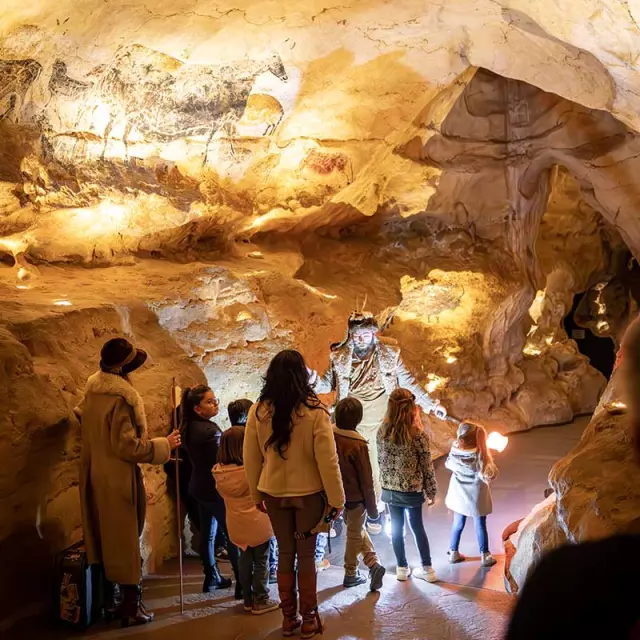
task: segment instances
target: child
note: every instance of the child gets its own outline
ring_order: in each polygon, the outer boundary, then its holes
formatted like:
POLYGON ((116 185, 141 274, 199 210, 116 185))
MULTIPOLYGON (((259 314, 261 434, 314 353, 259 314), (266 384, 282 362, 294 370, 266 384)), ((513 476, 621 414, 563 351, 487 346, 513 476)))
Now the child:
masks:
POLYGON ((238 399, 229 403, 227 408, 229 420, 232 427, 235 426, 245 427, 247 422, 249 411, 254 403, 248 399, 238 399))
POLYGON ((233 427, 222 434, 217 464, 213 467, 213 471, 218 491, 225 501, 228 533, 233 544, 240 548, 239 569, 239 578, 244 599, 244 611, 257 615, 264 614, 279 608, 279 603, 269 598, 269 589, 268 585, 270 541, 273 535, 269 517, 257 509, 251 497, 243 463, 243 446, 245 429, 241 427, 233 427))
POLYGON ((454 514, 454 522, 452 530, 449 560, 452 564, 464 561, 465 557, 459 553, 460 539, 468 517, 474 518, 478 541, 482 558, 482 566, 487 567, 494 566, 496 562, 489 550, 486 516, 492 512, 492 499, 488 483, 497 477, 498 471, 487 446, 487 438, 485 430, 480 426, 468 421, 460 423, 457 434, 457 438, 444 465, 453 473, 446 498, 446 505, 454 514))
MULTIPOLYGON (((229 420, 232 427, 235 426, 245 428, 248 417, 248 413, 254 403, 250 400, 245 398, 232 401, 227 408, 229 420)), ((269 567, 269 584, 277 584, 278 549, 275 535, 270 542, 269 567)))
POLYGON ((404 537, 405 511, 408 515, 409 524, 412 529, 421 560, 421 566, 413 570, 413 576, 428 582, 437 582, 437 577, 431 565, 430 547, 422 518, 422 508, 426 496, 429 506, 433 504, 437 488, 428 437, 423 428, 416 399, 411 391, 400 388, 391 392, 386 416, 377 436, 379 465, 381 473, 382 501, 389 505, 392 530, 392 544, 397 561, 397 571, 396 576, 399 581, 406 581, 411 574, 406 557, 404 537))
POLYGON ((369 569, 370 591, 376 591, 381 588, 386 570, 379 562, 373 545, 365 528, 366 516, 376 520, 378 514, 374 488, 372 469, 369 457, 367 440, 355 430, 362 420, 363 410, 361 402, 354 397, 347 397, 337 404, 334 415, 335 419, 334 435, 345 494, 344 520, 347 528, 347 535, 344 564, 345 568, 344 587, 354 587, 366 583, 368 579, 358 572, 358 557, 362 555, 364 563, 369 569))

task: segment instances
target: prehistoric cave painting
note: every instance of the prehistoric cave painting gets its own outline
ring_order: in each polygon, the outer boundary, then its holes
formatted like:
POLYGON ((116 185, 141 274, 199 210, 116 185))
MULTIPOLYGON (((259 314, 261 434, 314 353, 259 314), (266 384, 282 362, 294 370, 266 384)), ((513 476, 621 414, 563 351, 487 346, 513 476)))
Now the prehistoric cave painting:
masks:
POLYGON ((272 95, 260 93, 257 93, 249 95, 243 115, 238 123, 238 126, 253 128, 264 128, 261 135, 265 136, 269 136, 273 134, 280 123, 284 115, 284 110, 279 100, 272 95))
POLYGON ((84 98, 93 86, 94 82, 87 82, 76 80, 70 77, 67 72, 67 66, 62 60, 56 60, 53 65, 52 74, 49 80, 48 87, 52 98, 56 96, 62 96, 73 99, 84 98))
POLYGON ((40 75, 43 67, 36 61, 32 59, 26 59, 24 60, 0 60, 0 107, 3 113, 2 118, 17 117, 17 113, 25 99, 27 92, 40 75), (19 98, 20 105, 15 104, 19 98))
MULTIPOLYGON (((139 44, 122 48, 98 76, 98 80, 90 91, 79 120, 89 114, 90 119, 98 106, 106 105, 110 115, 103 134, 104 142, 101 156, 103 160, 115 122, 125 121, 123 138, 126 159, 128 155, 128 139, 134 127, 147 141, 165 143, 192 136, 207 136, 202 166, 207 164, 208 149, 212 139, 220 129, 240 120, 245 110, 255 78, 268 71, 285 83, 289 79, 281 59, 277 54, 265 60, 243 60, 214 65, 188 64, 139 44)), ((59 67, 57 75, 67 79, 66 71, 59 67)), ((63 84, 61 86, 79 88, 76 84, 63 84)), ((276 124, 268 126, 268 131, 275 129, 276 124)))
POLYGON ((346 177, 349 185, 353 180, 353 169, 350 157, 342 152, 332 152, 334 153, 320 151, 316 149, 311 149, 301 163, 300 167, 303 168, 307 167, 319 174, 325 176, 335 172, 343 173, 346 177))

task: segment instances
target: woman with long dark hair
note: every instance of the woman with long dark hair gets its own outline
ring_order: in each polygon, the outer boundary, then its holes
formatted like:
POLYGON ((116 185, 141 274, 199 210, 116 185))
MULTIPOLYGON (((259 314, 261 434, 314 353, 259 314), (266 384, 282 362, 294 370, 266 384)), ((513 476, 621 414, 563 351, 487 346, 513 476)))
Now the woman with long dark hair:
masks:
POLYGON ((335 517, 344 505, 344 494, 334 439, 328 413, 310 386, 308 371, 302 355, 296 351, 286 350, 276 355, 268 367, 259 401, 251 409, 247 423, 244 445, 244 463, 251 494, 258 508, 268 512, 279 546, 278 584, 283 614, 283 635, 290 636, 301 626, 301 638, 311 638, 324 630, 318 614, 316 575, 314 553, 317 534, 330 516, 335 517), (297 582, 302 620, 298 616, 296 577, 297 582))
MULTIPOLYGON (((197 501, 200 521, 200 547, 199 552, 203 566, 204 576, 202 591, 206 593, 230 587, 231 580, 220 575, 215 556, 214 546, 217 530, 221 529, 227 542, 226 515, 224 501, 217 491, 212 469, 216 463, 222 431, 212 419, 218 414, 219 404, 211 388, 204 384, 183 390, 180 413, 181 417, 180 430, 192 467, 192 472, 189 484, 189 494, 197 501)), ((227 549, 236 580, 236 597, 241 597, 238 575, 238 559, 237 548, 228 542, 227 549)))

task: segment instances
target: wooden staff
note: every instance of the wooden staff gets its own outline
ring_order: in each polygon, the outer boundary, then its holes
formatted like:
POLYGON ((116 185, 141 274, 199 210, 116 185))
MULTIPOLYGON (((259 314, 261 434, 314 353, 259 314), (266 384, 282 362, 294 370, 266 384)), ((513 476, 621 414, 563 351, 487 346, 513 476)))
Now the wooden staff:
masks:
MULTIPOLYGON (((175 451, 175 466, 177 516, 178 539, 179 549, 179 568, 180 590, 180 609, 181 615, 184 615, 184 591, 183 568, 182 524, 181 511, 180 477, 179 474, 179 446, 175 451)), ((175 376, 172 381, 172 431, 178 429, 177 411, 181 396, 181 390, 176 384, 175 376)))

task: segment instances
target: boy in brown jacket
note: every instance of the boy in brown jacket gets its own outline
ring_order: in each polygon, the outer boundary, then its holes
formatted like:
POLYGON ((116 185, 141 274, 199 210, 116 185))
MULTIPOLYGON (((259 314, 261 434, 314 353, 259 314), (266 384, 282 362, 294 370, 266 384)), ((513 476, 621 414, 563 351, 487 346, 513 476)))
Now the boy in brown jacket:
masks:
POLYGON ((344 587, 352 587, 367 583, 367 578, 358 572, 358 557, 362 555, 364 563, 369 569, 370 590, 375 592, 381 588, 386 570, 379 562, 372 542, 365 528, 366 516, 375 520, 378 516, 377 503, 375 497, 373 478, 367 440, 355 430, 362 420, 363 408, 359 400, 353 397, 348 397, 337 403, 334 416, 335 420, 334 433, 345 495, 344 519, 347 530, 347 535, 344 566, 345 570, 344 587))

